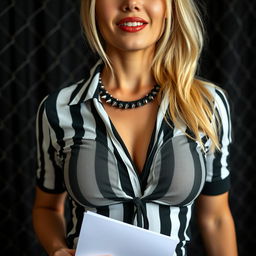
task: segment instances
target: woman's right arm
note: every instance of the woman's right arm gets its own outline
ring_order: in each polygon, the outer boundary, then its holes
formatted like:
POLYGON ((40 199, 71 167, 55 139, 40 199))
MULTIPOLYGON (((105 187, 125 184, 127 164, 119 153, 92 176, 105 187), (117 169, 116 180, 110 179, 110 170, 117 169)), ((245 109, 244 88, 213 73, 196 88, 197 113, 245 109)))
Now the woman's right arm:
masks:
POLYGON ((36 188, 36 193, 35 202, 33 208, 33 225, 38 238, 40 242, 50 256, 71 256, 75 255, 75 251, 68 248, 65 241, 65 225, 64 210, 66 195, 66 193, 54 194, 47 193, 43 191, 39 188, 36 188))

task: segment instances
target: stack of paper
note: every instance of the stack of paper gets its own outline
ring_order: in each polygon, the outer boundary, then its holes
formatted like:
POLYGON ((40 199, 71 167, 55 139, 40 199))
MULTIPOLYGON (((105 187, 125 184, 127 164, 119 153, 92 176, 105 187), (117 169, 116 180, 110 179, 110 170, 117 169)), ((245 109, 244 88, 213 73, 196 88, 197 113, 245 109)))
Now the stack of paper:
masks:
POLYGON ((170 238, 170 237, 125 223, 91 212, 86 212, 84 216, 76 252, 76 256, 96 256, 109 254, 113 256, 172 256, 177 245, 177 241, 170 238))

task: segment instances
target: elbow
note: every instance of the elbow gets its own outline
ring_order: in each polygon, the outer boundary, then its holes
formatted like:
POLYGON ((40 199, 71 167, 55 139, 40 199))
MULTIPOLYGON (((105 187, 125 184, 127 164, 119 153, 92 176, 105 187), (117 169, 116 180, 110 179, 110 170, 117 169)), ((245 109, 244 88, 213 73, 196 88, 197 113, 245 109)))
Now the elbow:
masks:
POLYGON ((223 229, 225 227, 232 226, 234 225, 232 216, 228 213, 224 213, 224 214, 215 215, 211 216, 202 216, 198 218, 198 223, 200 228, 203 233, 207 232, 208 233, 214 233, 218 231, 223 229))
POLYGON ((198 221, 199 226, 202 231, 206 231, 211 233, 218 229, 223 225, 224 221, 224 219, 219 217, 211 217, 207 218, 202 218, 204 219, 199 218, 198 221))

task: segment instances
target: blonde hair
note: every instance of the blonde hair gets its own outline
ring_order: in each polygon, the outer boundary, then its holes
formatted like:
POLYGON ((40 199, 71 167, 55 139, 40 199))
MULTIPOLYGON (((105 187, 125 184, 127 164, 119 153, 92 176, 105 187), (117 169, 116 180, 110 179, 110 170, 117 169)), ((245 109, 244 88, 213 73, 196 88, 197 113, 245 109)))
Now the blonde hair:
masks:
MULTIPOLYGON (((205 82, 195 78, 199 59, 203 46, 203 38, 204 28, 196 5, 193 0, 166 0, 167 16, 165 24, 165 30, 156 45, 155 55, 151 66, 153 75, 157 83, 161 85, 161 94, 168 91, 170 98, 170 105, 168 113, 175 126, 181 127, 183 122, 189 128, 193 135, 187 134, 185 130, 186 135, 198 142, 204 150, 204 145, 200 136, 200 132, 204 133, 212 141, 211 150, 219 148, 219 142, 217 132, 217 124, 214 112, 214 100, 212 95, 205 86, 205 82)), ((96 0, 81 0, 81 17, 82 23, 86 37, 92 50, 97 52, 107 66, 113 71, 110 60, 104 50, 104 40, 98 32, 95 16, 95 4, 96 0)))

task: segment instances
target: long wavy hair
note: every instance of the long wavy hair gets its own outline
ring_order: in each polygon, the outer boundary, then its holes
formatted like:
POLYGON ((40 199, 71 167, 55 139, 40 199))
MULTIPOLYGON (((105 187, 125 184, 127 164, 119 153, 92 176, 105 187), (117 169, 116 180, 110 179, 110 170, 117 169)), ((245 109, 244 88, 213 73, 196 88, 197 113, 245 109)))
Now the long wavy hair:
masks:
MULTIPOLYGON (((196 73, 199 59, 203 46, 204 27, 197 7, 193 0, 166 0, 167 15, 164 32, 156 45, 155 55, 151 67, 153 75, 157 83, 161 85, 161 94, 169 92, 170 102, 168 114, 175 126, 181 128, 185 124, 190 130, 189 135, 185 130, 184 133, 191 138, 199 143, 204 150, 204 146, 200 134, 201 132, 212 140, 211 150, 219 149, 218 130, 217 132, 218 121, 214 112, 214 100, 212 95, 205 86, 206 82, 196 78, 196 73)), ((105 42, 100 33, 98 32, 95 15, 95 4, 96 0, 81 0, 81 19, 84 32, 90 46, 94 52, 98 53, 104 62, 110 69, 113 73, 111 62, 104 49, 105 42)))

